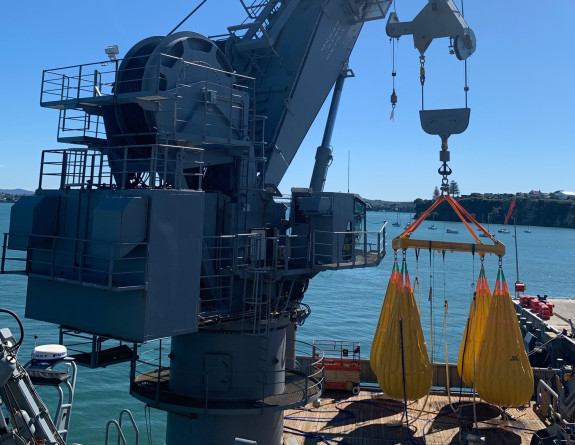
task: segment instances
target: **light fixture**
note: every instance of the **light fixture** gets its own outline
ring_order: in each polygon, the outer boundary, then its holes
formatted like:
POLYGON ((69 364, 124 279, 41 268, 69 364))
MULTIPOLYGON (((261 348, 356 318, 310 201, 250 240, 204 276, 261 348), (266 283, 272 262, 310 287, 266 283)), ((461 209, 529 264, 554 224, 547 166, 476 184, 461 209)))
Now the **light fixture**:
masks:
POLYGON ((108 46, 105 50, 105 52, 108 56, 111 62, 117 60, 116 55, 119 54, 119 50, 117 45, 110 45, 112 46, 108 46))

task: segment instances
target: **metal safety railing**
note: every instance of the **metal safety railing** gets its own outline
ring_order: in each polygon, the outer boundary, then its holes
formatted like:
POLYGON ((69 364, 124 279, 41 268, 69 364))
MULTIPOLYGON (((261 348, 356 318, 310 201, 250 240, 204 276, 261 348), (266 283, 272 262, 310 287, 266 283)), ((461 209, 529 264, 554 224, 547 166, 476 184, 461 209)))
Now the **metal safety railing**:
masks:
POLYGON ((266 377, 257 380, 252 372, 245 374, 226 371, 198 372, 177 369, 177 378, 170 368, 171 347, 167 339, 147 343, 145 350, 140 349, 137 360, 132 363, 130 386, 132 394, 145 398, 150 405, 160 404, 169 404, 184 405, 190 409, 207 412, 212 410, 225 409, 272 411, 304 405, 321 394, 324 388, 324 359, 322 351, 305 342, 295 341, 295 357, 285 356, 286 368, 275 371, 262 371, 266 377), (300 356, 312 357, 312 360, 298 361, 300 356), (177 379, 177 386, 172 380, 177 379), (278 388, 284 389, 278 393, 278 388), (222 399, 227 403, 222 405, 222 399), (180 386, 179 390, 173 387, 180 386))
MULTIPOLYGON (((102 105, 118 106, 143 100, 157 103, 157 110, 146 115, 145 120, 150 128, 155 128, 159 135, 175 141, 189 139, 190 135, 201 136, 201 140, 196 142, 237 145, 247 145, 254 139, 255 123, 255 78, 249 77, 208 66, 199 62, 190 62, 168 54, 160 54, 152 60, 149 56, 142 56, 45 70, 42 77, 41 106, 63 110, 60 121, 59 138, 69 137, 73 131, 88 144, 91 138, 98 140, 105 138, 103 126, 97 111, 102 105), (184 68, 178 68, 178 72, 193 72, 193 78, 168 84, 168 80, 173 81, 174 76, 166 76, 165 72, 176 64, 181 64, 184 68)), ((115 134, 114 136, 134 136, 130 134, 115 134)), ((138 128, 138 136, 146 130, 138 128)), ((131 132, 121 128, 122 133, 131 132)))
POLYGON ((152 144, 150 145, 133 145, 118 147, 110 147, 102 150, 84 149, 44 150, 42 155, 38 189, 77 189, 110 188, 120 189, 129 188, 183 188, 201 191, 202 181, 203 149, 163 144, 152 144))
POLYGON ((55 236, 37 235, 30 235, 30 239, 27 254, 27 265, 26 270, 29 275, 48 278, 54 280, 65 280, 93 286, 95 285, 117 290, 130 289, 144 289, 146 284, 146 275, 148 248, 148 243, 116 243, 55 236), (126 256, 126 252, 133 252, 130 256, 126 256))
POLYGON ((80 143, 86 143, 90 142, 97 143, 102 143, 106 138, 106 133, 102 115, 97 115, 89 114, 82 110, 74 109, 64 109, 60 111, 57 137, 58 141, 65 141, 74 142, 74 138, 80 143))
POLYGON ((16 251, 12 251, 11 255, 15 256, 7 256, 8 246, 8 241, 9 233, 4 233, 3 238, 1 250, 0 267, 0 273, 21 273, 25 272, 26 254, 23 252, 16 251), (18 269, 13 267, 17 264, 22 264, 22 268, 18 269), (7 270, 7 263, 11 263, 7 270))
POLYGON ((559 395, 542 379, 540 379, 537 384, 536 395, 536 403, 538 414, 542 417, 552 421, 556 421, 561 419, 559 412, 559 395))
POLYGON ((385 223, 379 231, 344 231, 340 232, 320 231, 314 231, 312 235, 311 256, 313 268, 325 268, 332 269, 337 268, 362 267, 377 266, 381 261, 385 255, 386 231, 385 232, 386 224, 385 223))
MULTIPOLYGON (((376 266, 385 256, 385 224, 378 232, 340 232, 314 231, 312 238, 304 235, 284 235, 266 236, 264 228, 245 234, 210 236, 203 237, 201 288, 204 303, 208 305, 217 301, 220 308, 222 300, 231 302, 233 275, 244 269, 268 269, 283 273, 310 268, 340 268, 376 266)), ((73 273, 81 283, 83 272, 107 273, 105 281, 116 280, 108 271, 117 269, 117 261, 146 261, 146 256, 131 258, 121 258, 120 252, 140 246, 147 252, 147 243, 106 243, 92 240, 40 235, 31 235, 27 262, 29 271, 40 270, 45 274, 56 277, 59 273, 65 275, 73 273), (92 269, 86 265, 91 262, 100 264, 98 269, 92 269), (98 255, 90 254, 97 249, 98 255)), ((82 187, 106 187, 102 177, 84 175, 85 168, 75 166, 61 182, 63 188, 82 187), (96 178, 90 183, 89 177, 96 178)), ((5 234, 2 249, 1 272, 7 260, 27 261, 24 257, 13 258, 6 256, 8 234, 5 234)), ((143 270, 123 273, 143 274, 143 270)))

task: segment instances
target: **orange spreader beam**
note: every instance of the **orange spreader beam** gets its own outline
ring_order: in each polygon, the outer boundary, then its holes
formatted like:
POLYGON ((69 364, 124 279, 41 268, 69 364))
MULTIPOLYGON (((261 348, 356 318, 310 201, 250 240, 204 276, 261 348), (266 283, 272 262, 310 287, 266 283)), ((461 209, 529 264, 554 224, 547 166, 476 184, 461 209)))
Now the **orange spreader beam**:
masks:
POLYGON ((478 253, 481 257, 488 253, 492 253, 501 256, 505 256, 505 245, 499 241, 491 234, 470 214, 453 198, 449 195, 441 195, 426 211, 421 214, 419 218, 406 228, 402 234, 392 240, 392 247, 394 250, 412 248, 420 248, 431 249, 439 251, 454 251, 478 253), (442 201, 447 201, 471 234, 476 243, 465 243, 425 240, 414 240, 410 239, 411 235, 442 201), (495 243, 492 245, 484 244, 479 239, 470 225, 471 222, 474 225, 495 243))

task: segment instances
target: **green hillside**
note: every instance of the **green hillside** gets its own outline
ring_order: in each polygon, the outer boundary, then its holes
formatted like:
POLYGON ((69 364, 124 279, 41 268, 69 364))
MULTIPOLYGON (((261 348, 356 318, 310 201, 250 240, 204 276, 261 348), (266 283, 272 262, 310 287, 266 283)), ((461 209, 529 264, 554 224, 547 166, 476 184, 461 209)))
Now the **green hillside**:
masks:
MULTIPOLYGON (((575 228, 575 200, 546 199, 515 198, 516 206, 513 215, 517 220, 517 224, 524 225, 554 227, 575 228)), ((475 197, 461 197, 456 200, 481 223, 488 224, 488 219, 493 224, 503 224, 506 215, 512 198, 502 199, 475 197)), ((442 203, 433 213, 436 221, 459 221, 458 217, 450 206, 446 203, 442 203)), ((416 215, 418 216, 432 205, 432 200, 418 199, 414 201, 416 215)))

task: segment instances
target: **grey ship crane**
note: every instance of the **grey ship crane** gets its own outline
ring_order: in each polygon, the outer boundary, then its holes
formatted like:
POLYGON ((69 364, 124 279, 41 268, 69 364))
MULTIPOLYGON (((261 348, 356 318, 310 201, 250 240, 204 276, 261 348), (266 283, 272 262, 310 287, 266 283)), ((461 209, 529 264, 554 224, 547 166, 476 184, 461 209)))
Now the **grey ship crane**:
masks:
MULTIPOLYGON (((239 437, 267 445, 282 443, 283 410, 317 399, 323 389, 316 368, 303 369, 295 359, 295 327, 309 315, 309 307, 302 303, 309 279, 324 270, 376 266, 385 255, 385 230, 366 232, 366 203, 354 194, 325 192, 323 188, 331 155, 330 144, 344 79, 353 75, 347 60, 365 22, 385 18, 392 0, 258 0, 249 4, 241 0, 249 17, 240 25, 229 27, 226 35, 211 38, 189 31, 146 38, 132 47, 120 61, 113 47, 107 51, 111 61, 44 71, 41 106, 60 110, 58 141, 81 147, 43 151, 38 192, 13 206, 8 248, 27 252, 26 269, 28 280, 26 317, 61 325, 62 341, 80 332, 92 337, 93 346, 111 338, 135 344, 125 355, 93 347, 87 363, 96 368, 121 359, 131 360, 130 391, 133 396, 168 413, 166 444, 230 444, 239 437), (292 189, 289 218, 284 204, 273 199, 280 195, 278 186, 321 107, 333 88, 332 104, 309 187, 292 189), (170 362, 140 373, 136 345, 171 336, 170 362)), ((448 34, 437 32, 427 40, 444 35, 459 39, 460 54, 470 55, 474 47, 467 26, 451 0, 429 0, 426 16, 409 24, 391 21, 397 35, 416 34, 422 23, 434 30, 454 15, 448 34)))

